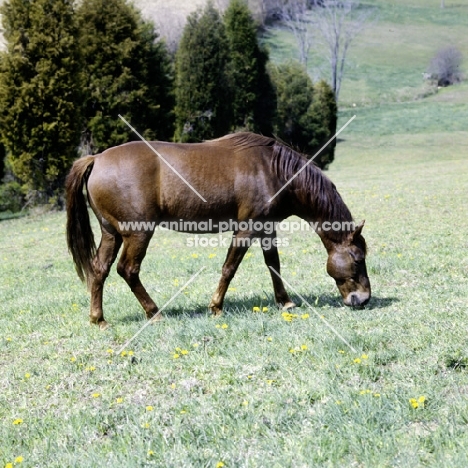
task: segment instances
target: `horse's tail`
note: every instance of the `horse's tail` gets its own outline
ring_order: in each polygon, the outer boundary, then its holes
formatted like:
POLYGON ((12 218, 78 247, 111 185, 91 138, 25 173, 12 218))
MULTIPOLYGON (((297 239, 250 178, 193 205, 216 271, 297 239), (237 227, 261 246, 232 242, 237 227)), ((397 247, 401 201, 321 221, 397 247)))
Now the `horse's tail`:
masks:
POLYGON ((78 275, 83 282, 86 279, 88 286, 93 275, 92 262, 96 250, 94 238, 91 227, 86 198, 83 192, 83 188, 93 167, 95 156, 90 155, 76 160, 71 169, 66 180, 67 214, 67 240, 68 248, 73 258, 76 270, 78 275))

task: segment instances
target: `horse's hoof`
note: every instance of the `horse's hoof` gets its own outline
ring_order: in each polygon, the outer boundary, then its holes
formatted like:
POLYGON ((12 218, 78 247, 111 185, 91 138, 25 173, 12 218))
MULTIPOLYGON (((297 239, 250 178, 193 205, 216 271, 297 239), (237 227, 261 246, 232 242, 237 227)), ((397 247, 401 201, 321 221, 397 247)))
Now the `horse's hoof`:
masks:
POLYGON ((159 311, 152 315, 147 317, 149 321, 154 322, 161 321, 163 320, 163 316, 162 315, 159 311))
POLYGON ((213 316, 218 317, 222 315, 222 309, 219 308, 215 306, 210 306, 210 309, 213 316))
POLYGON ((98 325, 101 331, 107 330, 110 326, 104 319, 103 321, 99 322, 98 325))
POLYGON ((289 301, 282 305, 282 310, 288 310, 292 309, 296 307, 296 304, 291 301, 289 301))

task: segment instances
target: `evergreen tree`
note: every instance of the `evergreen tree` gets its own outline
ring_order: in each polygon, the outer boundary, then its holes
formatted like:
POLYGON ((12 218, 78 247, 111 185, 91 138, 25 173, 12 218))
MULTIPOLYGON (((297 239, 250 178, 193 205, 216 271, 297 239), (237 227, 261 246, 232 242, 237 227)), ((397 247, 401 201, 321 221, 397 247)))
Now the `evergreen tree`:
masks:
POLYGON ((77 13, 81 32, 80 46, 84 59, 86 98, 85 102, 86 142, 89 152, 98 152, 115 145, 138 138, 117 115, 122 114, 146 139, 167 139, 173 136, 173 104, 171 66, 165 43, 157 40, 158 36, 152 24, 144 21, 138 11, 125 0, 83 0, 77 13))
MULTIPOLYGON (((336 133, 337 107, 333 91, 328 84, 322 81, 314 85, 304 68, 299 63, 288 63, 272 68, 272 75, 277 97, 277 116, 275 122, 275 134, 284 141, 311 157, 336 133)), ((325 168, 333 161, 334 155, 335 139, 313 160, 319 167, 325 168)))
POLYGON ((80 108, 81 96, 80 67, 77 43, 78 31, 74 21, 72 0, 9 0, 1 8, 7 50, 1 54, 0 65, 0 126, 1 138, 7 149, 9 167, 27 191, 34 190, 48 197, 61 191, 65 175, 76 154, 80 133, 80 108))
POLYGON ((231 58, 230 75, 234 93, 232 102, 233 110, 233 128, 247 130, 267 134, 271 134, 276 105, 275 96, 270 77, 266 69, 268 54, 266 50, 260 47, 257 38, 257 27, 245 0, 231 0, 224 17, 227 36, 229 41, 231 58))
POLYGON ((226 36, 225 27, 219 14, 212 3, 208 3, 203 12, 197 11, 189 15, 183 34, 176 57, 176 130, 175 139, 186 142, 195 142, 221 136, 227 133, 231 127, 232 113, 231 91, 228 77, 229 55, 229 44, 226 36))

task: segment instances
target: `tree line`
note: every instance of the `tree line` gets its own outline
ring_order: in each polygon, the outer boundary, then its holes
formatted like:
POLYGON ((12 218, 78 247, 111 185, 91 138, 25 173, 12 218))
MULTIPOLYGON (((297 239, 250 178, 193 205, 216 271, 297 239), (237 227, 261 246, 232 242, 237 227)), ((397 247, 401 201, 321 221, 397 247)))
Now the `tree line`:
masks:
MULTIPOLYGON (((17 209, 27 198, 30 203, 51 202, 60 204, 66 175, 74 159, 80 154, 95 154, 108 148, 137 138, 118 116, 122 115, 147 139, 195 142, 218 137, 230 132, 249 131, 275 136, 311 156, 335 133, 337 114, 335 96, 329 85, 322 81, 314 84, 301 65, 293 62, 276 66, 269 62, 268 53, 258 40, 258 27, 244 0, 232 0, 222 16, 211 3, 189 15, 176 54, 170 54, 151 22, 144 20, 139 11, 126 0, 83 0, 78 5, 72 0, 8 0, 1 7, 6 48, 0 57, 0 137, 4 154, 0 152, 0 210, 17 209)), ((314 160, 324 168, 334 160, 334 142, 314 160)))

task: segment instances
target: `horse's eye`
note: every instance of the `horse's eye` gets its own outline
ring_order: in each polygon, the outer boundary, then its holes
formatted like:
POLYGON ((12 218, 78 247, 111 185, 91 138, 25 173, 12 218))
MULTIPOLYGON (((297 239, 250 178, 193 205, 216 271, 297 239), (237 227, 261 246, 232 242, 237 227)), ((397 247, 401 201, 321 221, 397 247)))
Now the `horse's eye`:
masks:
POLYGON ((336 279, 335 281, 338 287, 339 286, 343 286, 341 285, 345 284, 345 280, 343 279, 336 279))

